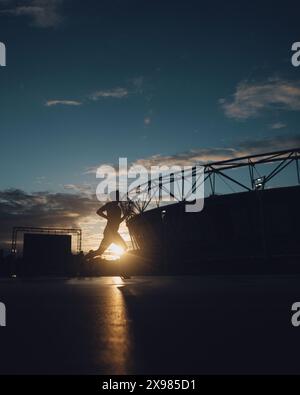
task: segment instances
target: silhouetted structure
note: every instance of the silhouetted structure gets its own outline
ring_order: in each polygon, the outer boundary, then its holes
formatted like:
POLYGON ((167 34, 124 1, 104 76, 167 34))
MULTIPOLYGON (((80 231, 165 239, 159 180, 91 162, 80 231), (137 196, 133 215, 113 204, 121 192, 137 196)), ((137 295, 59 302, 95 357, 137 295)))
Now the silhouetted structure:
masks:
POLYGON ((79 253, 82 248, 82 233, 81 229, 77 228, 65 228, 33 227, 22 226, 20 227, 14 227, 12 233, 12 239, 11 254, 17 254, 18 235, 24 233, 51 234, 58 235, 67 234, 71 234, 76 236, 76 252, 79 253))
POLYGON ((77 275, 80 267, 80 256, 82 236, 81 229, 49 228, 23 227, 17 227, 13 229, 12 242, 12 256, 20 259, 16 260, 17 264, 15 270, 9 274, 37 276, 50 276, 54 275, 58 276, 73 275, 77 275), (19 253, 17 256, 18 234, 23 232, 23 255, 21 260, 19 253), (77 255, 72 254, 72 235, 75 235, 77 239, 76 242, 76 249, 77 255))
MULTIPOLYGON (((141 212, 130 219, 128 225, 132 240, 138 254, 155 267, 158 272, 173 273, 197 273, 210 272, 221 273, 234 272, 238 273, 253 272, 279 272, 300 271, 300 212, 299 208, 300 196, 300 186, 296 186, 266 189, 270 180, 277 176, 289 165, 295 164, 297 181, 300 185, 299 158, 300 149, 255 155, 204 165, 205 179, 211 189, 211 195, 206 197, 203 212, 187 213, 185 209, 186 204, 184 195, 181 202, 141 212), (247 192, 232 193, 220 195, 216 194, 216 180, 217 176, 247 192), (234 169, 249 169, 250 185, 238 179, 234 169), (273 168, 264 176, 254 177, 262 172, 257 170, 259 165, 265 166, 272 163, 273 168)), ((163 179, 159 179, 154 187, 158 185, 163 188, 163 179)), ((151 194, 149 183, 143 186, 151 194)), ((262 169, 266 173, 266 166, 262 169)))
POLYGON ((299 228, 300 218, 299 204, 300 200, 300 187, 292 187, 208 197, 205 201, 205 205, 202 212, 190 214, 185 212, 185 205, 180 203, 163 208, 150 210, 131 219, 129 223, 129 228, 139 249, 141 255, 148 258, 155 264, 159 265, 158 269, 166 272, 195 273, 213 271, 225 273, 231 271, 264 271, 267 267, 261 263, 274 264, 268 269, 276 271, 276 264, 284 263, 287 272, 294 263, 300 268, 300 232, 299 228))
POLYGON ((56 235, 34 234, 26 233, 24 235, 23 258, 24 267, 23 268, 25 273, 35 275, 62 275, 66 274, 67 264, 71 257, 71 235, 56 235))

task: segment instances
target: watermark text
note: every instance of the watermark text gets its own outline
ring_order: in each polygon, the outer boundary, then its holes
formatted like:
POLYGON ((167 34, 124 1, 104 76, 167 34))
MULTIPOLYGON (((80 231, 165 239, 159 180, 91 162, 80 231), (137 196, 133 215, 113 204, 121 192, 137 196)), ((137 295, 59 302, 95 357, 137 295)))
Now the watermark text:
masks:
POLYGON ((0 327, 5 327, 6 325, 6 308, 5 304, 0 302, 0 327))
POLYGON ((291 62, 294 67, 299 67, 300 65, 300 42, 294 42, 292 46, 292 51, 294 52, 291 59, 291 62))
POLYGON ((99 167, 96 172, 96 178, 103 180, 98 184, 96 191, 96 196, 99 201, 105 201, 108 197, 112 200, 125 201, 146 201, 150 199, 165 202, 174 201, 186 202, 185 212, 198 212, 202 210, 204 205, 204 169, 201 165, 189 166, 182 166, 176 165, 168 166, 164 164, 152 166, 148 169, 142 165, 138 164, 134 164, 128 170, 127 158, 119 158, 118 170, 108 165, 104 165, 99 167), (113 194, 118 190, 118 196, 113 194))
POLYGON ((0 66, 2 67, 6 66, 6 47, 4 43, 0 42, 0 66))

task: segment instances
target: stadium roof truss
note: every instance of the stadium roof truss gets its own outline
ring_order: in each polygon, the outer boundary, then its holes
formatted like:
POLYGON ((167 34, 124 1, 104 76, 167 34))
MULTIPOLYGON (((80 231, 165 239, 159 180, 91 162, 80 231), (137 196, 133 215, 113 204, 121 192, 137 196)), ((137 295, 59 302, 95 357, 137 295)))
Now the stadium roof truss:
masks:
POLYGON ((251 191, 261 189, 265 189, 269 182, 289 166, 293 165, 296 172, 297 179, 297 183, 300 184, 300 170, 299 166, 300 154, 300 148, 295 149, 237 157, 226 160, 215 162, 211 162, 204 164, 200 163, 196 165, 188 171, 183 171, 158 175, 157 179, 152 179, 128 192, 129 203, 133 214, 144 212, 152 201, 158 208, 163 201, 163 192, 168 193, 174 201, 188 201, 190 196, 195 192, 196 187, 199 187, 198 181, 202 173, 202 182, 209 182, 212 196, 216 194, 216 177, 220 178, 229 186, 228 184, 239 186, 242 190, 251 191), (238 180, 234 173, 229 175, 228 171, 235 169, 248 169, 249 179, 248 183, 238 180), (172 194, 170 184, 176 184, 181 191, 180 196, 172 194), (273 168, 268 170, 264 169, 264 175, 259 171, 263 165, 270 165, 273 164, 273 168))

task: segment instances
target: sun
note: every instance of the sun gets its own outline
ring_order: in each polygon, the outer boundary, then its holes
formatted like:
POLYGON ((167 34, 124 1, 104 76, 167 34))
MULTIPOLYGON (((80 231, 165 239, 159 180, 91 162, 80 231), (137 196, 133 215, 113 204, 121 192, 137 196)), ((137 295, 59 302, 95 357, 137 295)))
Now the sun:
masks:
POLYGON ((115 244, 112 244, 109 249, 109 250, 113 256, 117 257, 121 257, 124 253, 125 251, 122 247, 115 244))

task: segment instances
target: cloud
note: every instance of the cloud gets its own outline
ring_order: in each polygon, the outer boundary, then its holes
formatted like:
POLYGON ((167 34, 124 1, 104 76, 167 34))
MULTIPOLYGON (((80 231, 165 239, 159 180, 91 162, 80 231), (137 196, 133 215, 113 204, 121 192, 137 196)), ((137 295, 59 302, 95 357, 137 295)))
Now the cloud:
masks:
POLYGON ((118 87, 110 90, 100 90, 93 93, 89 95, 89 99, 95 101, 105 98, 110 98, 121 99, 126 97, 129 95, 129 91, 125 88, 118 87))
MULTIPOLYGON (((50 193, 46 191, 33 193, 27 193, 18 189, 0 190, 0 216, 1 220, 0 235, 0 243, 8 249, 10 241, 12 228, 16 226, 61 227, 81 227, 84 235, 84 251, 96 247, 100 240, 102 231, 105 225, 105 221, 100 221, 94 214, 100 204, 96 199, 94 187, 86 183, 82 185, 72 184, 66 184, 65 189, 73 193, 50 193)), ((271 151, 300 147, 300 135, 279 136, 266 139, 246 140, 239 143, 232 147, 224 148, 201 148, 190 151, 165 156, 161 155, 154 155, 150 157, 137 160, 132 164, 139 164, 148 168, 155 165, 182 165, 188 165, 192 166, 198 163, 204 163, 211 162, 271 151)), ((94 172, 96 168, 89 170, 94 172)))
MULTIPOLYGON (((99 206, 99 202, 86 194, 76 193, 72 194, 64 193, 59 193, 39 192, 30 194, 18 189, 9 189, 0 191, 0 215, 1 219, 0 238, 0 244, 4 245, 10 241, 12 228, 16 226, 56 227, 64 227, 68 228, 77 227, 83 227, 86 231, 84 243, 87 249, 95 247, 95 242, 90 245, 89 237, 89 232, 93 235, 94 232, 100 237, 99 230, 90 231, 96 222, 95 212, 99 206)), ((97 223, 99 227, 99 221, 97 223)))
POLYGON ((276 109, 283 110, 296 111, 300 110, 300 81, 291 81, 276 79, 261 83, 253 83, 245 81, 240 83, 237 87, 236 91, 233 96, 232 100, 226 99, 220 99, 220 103, 227 117, 239 120, 243 120, 259 116, 263 111, 276 109))
MULTIPOLYGON (((271 138, 259 139, 250 139, 241 141, 230 147, 222 147, 202 148, 176 153, 172 155, 165 155, 157 154, 146 158, 142 158, 128 164, 128 168, 132 165, 142 165, 148 169, 152 166, 176 166, 193 166, 196 164, 202 164, 230 159, 245 156, 263 153, 268 151, 270 152, 282 150, 286 150, 300 147, 300 134, 296 135, 282 136, 276 136, 271 138)), ((99 164, 99 165, 88 167, 84 172, 85 175, 95 175, 99 166, 108 166, 114 168, 118 175, 118 165, 108 164, 99 164)))
POLYGON ((150 125, 151 123, 151 117, 145 117, 144 120, 144 124, 146 125, 150 125))
POLYGON ((181 166, 191 166, 201 162, 208 162, 222 160, 234 156, 235 150, 231 148, 209 148, 207 149, 197 149, 175 154, 171 155, 161 155, 159 154, 151 156, 147 158, 139 159, 134 164, 146 166, 144 167, 149 168, 152 166, 161 166, 163 165, 172 166, 176 165, 181 166))
POLYGON ((270 125, 270 129, 275 130, 277 130, 282 129, 287 127, 287 125, 283 123, 279 122, 275 123, 274 123, 270 125))
POLYGON ((61 23, 63 19, 61 13, 61 6, 64 0, 12 0, 3 3, 7 8, 1 10, 1 13, 4 14, 16 16, 26 16, 30 18, 33 25, 40 28, 44 28, 57 27, 61 23))
MULTIPOLYGON (((88 100, 95 101, 108 98, 121 99, 127 97, 129 94, 128 90, 124 88, 116 88, 114 89, 97 91, 87 96, 88 100)), ((50 100, 46 101, 45 105, 46 107, 50 107, 59 105, 72 106, 79 106, 83 104, 86 99, 83 99, 83 101, 73 100, 59 100, 53 99, 55 100, 50 100)))
MULTIPOLYGON (((131 95, 142 95, 143 91, 144 77, 138 77, 130 80, 131 87, 128 88, 124 87, 119 87, 108 89, 97 90, 92 93, 86 95, 80 101, 76 100, 51 100, 47 101, 45 105, 49 107, 61 104, 64 105, 72 105, 76 106, 81 105, 89 101, 98 101, 102 99, 123 99, 128 97, 131 95)), ((149 123, 148 119, 151 120, 147 116, 145 124, 149 123)))
POLYGON ((164 165, 171 166, 177 165, 182 166, 193 166, 196 164, 215 162, 234 158, 262 153, 270 151, 271 152, 281 150, 296 148, 300 147, 300 135, 295 135, 293 136, 277 136, 272 138, 262 139, 247 140, 237 143, 234 147, 224 148, 201 148, 171 155, 156 155, 146 158, 137 160, 134 164, 142 165, 149 169, 152 166, 160 166, 164 165))
POLYGON ((272 138, 262 139, 246 140, 240 143, 239 142, 238 150, 245 155, 249 155, 259 153, 278 151, 282 150, 286 150, 300 147, 300 134, 294 134, 296 135, 282 136, 277 136, 272 138))
MULTIPOLYGON (((56 193, 42 192, 30 193, 17 189, 0 190, 0 216, 1 220, 0 235, 0 248, 9 249, 11 244, 11 237, 13 226, 55 227, 70 228, 81 228, 83 233, 83 250, 86 251, 97 248, 101 240, 106 221, 99 218, 95 213, 101 204, 96 199, 95 194, 85 193, 88 186, 79 187, 81 186, 68 185, 67 189, 73 190, 74 193, 56 193)), ((124 224, 120 230, 125 237, 129 242, 129 236, 124 224)))
POLYGON ((90 197, 94 195, 95 193, 95 186, 94 186, 90 184, 65 184, 64 187, 65 190, 67 190, 84 195, 90 196, 90 197))
POLYGON ((48 100, 45 104, 46 107, 50 107, 59 105, 74 106, 78 106, 82 105, 82 102, 73 100, 48 100))

